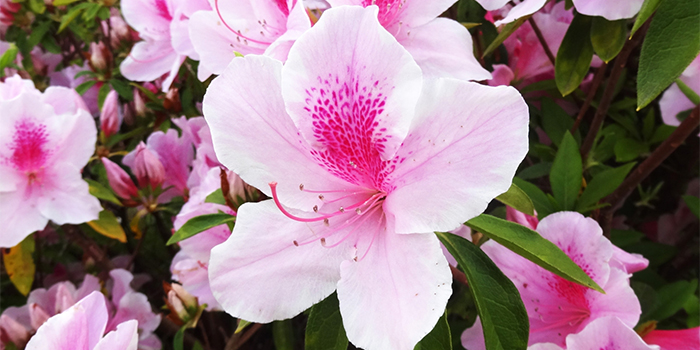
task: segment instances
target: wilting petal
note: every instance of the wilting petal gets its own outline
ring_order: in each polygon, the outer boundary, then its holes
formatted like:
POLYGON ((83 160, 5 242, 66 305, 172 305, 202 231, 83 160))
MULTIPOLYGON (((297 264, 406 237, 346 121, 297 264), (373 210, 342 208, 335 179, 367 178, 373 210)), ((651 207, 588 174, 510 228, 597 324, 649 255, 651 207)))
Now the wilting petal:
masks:
POLYGON ((568 350, 589 350, 593 349, 608 350, 624 349, 627 350, 658 350, 660 347, 653 345, 647 345, 642 339, 630 326, 625 324, 615 317, 603 317, 592 322, 578 334, 572 334, 567 337, 566 344, 568 350))
POLYGON ((259 56, 250 56, 233 60, 223 74, 212 82, 204 98, 203 106, 204 114, 211 131, 214 145, 218 159, 231 170, 240 175, 246 182, 270 195, 268 184, 274 181, 280 181, 278 189, 281 201, 286 205, 309 210, 315 205, 322 205, 317 196, 300 191, 298 186, 306 180, 314 180, 310 185, 321 189, 351 187, 340 179, 331 175, 312 159, 310 150, 285 110, 280 88, 281 70, 282 64, 270 58, 259 56))
POLYGON ((618 1, 596 0, 574 0, 573 3, 577 11, 584 15, 593 16, 602 16, 611 21, 634 17, 640 10, 644 0, 630 0, 618 1))
POLYGON ((131 320, 120 324, 117 326, 116 330, 112 331, 105 335, 95 347, 94 350, 136 350, 138 343, 138 322, 135 320, 131 320))
POLYGON ((481 66, 474 56, 471 36, 468 30, 458 22, 444 18, 437 18, 424 25, 399 32, 395 38, 408 50, 423 71, 424 77, 450 77, 465 80, 484 80, 491 79, 491 74, 481 66))
POLYGON ((465 221, 481 213, 492 199, 509 188, 516 169, 527 151, 528 109, 521 96, 515 89, 508 87, 487 87, 473 83, 455 80, 441 79, 427 84, 424 88, 410 132, 395 159, 395 169, 389 181, 396 189, 388 195, 384 207, 389 222, 395 222, 397 233, 444 231, 452 230, 465 221))
POLYGON ((413 349, 416 343, 432 330, 445 308, 452 291, 451 286, 452 277, 446 260, 441 250, 437 237, 433 234, 398 234, 381 229, 377 236, 367 256, 359 261, 344 261, 341 266, 341 279, 338 283, 338 295, 343 322, 349 338, 356 346, 368 349, 413 349))
POLYGON ((324 225, 320 222, 309 224, 296 221, 286 218, 271 200, 258 203, 246 203, 240 207, 234 231, 227 241, 214 248, 211 255, 209 273, 212 291, 217 300, 227 312, 236 317, 255 322, 263 323, 293 317, 332 293, 340 277, 340 264, 342 260, 351 258, 351 251, 344 244, 334 248, 325 248, 315 241, 309 244, 301 244, 314 236, 324 225))
POLYGON ((407 133, 421 89, 421 71, 409 54, 394 38, 378 24, 376 8, 347 7, 342 10, 330 9, 323 13, 323 18, 315 26, 296 42, 282 71, 282 94, 290 115, 306 140, 319 152, 329 148, 332 152, 342 149, 349 149, 357 154, 347 155, 350 160, 354 157, 367 158, 366 154, 361 154, 364 145, 360 135, 371 135, 372 140, 382 159, 390 159, 396 152, 407 133), (350 126, 335 124, 339 113, 350 126), (337 144, 342 137, 348 144, 337 144))

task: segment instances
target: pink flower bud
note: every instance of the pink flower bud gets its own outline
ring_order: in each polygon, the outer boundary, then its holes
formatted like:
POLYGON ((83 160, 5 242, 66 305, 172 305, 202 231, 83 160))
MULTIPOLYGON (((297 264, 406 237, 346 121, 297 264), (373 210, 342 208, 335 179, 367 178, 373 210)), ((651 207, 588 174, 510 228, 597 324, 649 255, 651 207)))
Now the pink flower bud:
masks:
POLYGON ((533 230, 537 228, 539 221, 536 215, 534 216, 528 215, 517 210, 507 205, 506 218, 507 220, 513 222, 520 224, 533 230))
POLYGON ((172 283, 171 286, 172 289, 171 292, 175 292, 176 296, 180 299, 186 308, 190 309, 191 308, 198 308, 198 302, 197 298, 185 290, 181 285, 176 283, 172 283))
POLYGON ((138 190, 128 174, 118 165, 106 158, 101 158, 106 170, 110 185, 115 193, 120 197, 124 199, 129 199, 138 197, 138 190))
POLYGON ((123 163, 129 165, 136 176, 138 181, 139 187, 143 188, 150 184, 152 188, 156 188, 163 183, 165 176, 165 171, 163 165, 155 154, 151 150, 147 148, 144 142, 141 142, 136 148, 136 149, 125 156, 123 163))
POLYGON ((0 339, 0 342, 5 342, 8 340, 12 342, 16 346, 20 349, 24 347, 29 339, 30 335, 26 327, 18 322, 13 318, 7 315, 3 314, 0 318, 0 334, 2 334, 2 339, 0 339))
POLYGON ((39 305, 35 303, 29 304, 29 313, 31 326, 33 329, 37 329, 47 321, 51 317, 46 310, 45 310, 39 305))
POLYGON ((134 88, 134 109, 136 113, 137 116, 142 117, 146 115, 146 106, 142 94, 138 88, 134 88))
POLYGON ((96 43, 94 42, 90 44, 90 63, 93 68, 98 71, 106 69, 108 64, 108 52, 103 42, 96 43))
POLYGON ((183 302, 178 298, 177 293, 173 290, 168 291, 168 302, 172 308, 172 311, 176 313, 180 320, 184 321, 189 319, 189 315, 183 304, 183 302))
POLYGON ((104 134, 108 137, 117 133, 121 125, 122 118, 119 112, 119 106, 117 91, 113 90, 108 93, 103 105, 100 117, 100 127, 104 134))
POLYGON ((111 12, 112 15, 109 19, 109 23, 106 21, 102 21, 102 29, 105 34, 109 31, 110 40, 110 44, 114 49, 118 48, 122 41, 129 41, 132 37, 128 26, 117 10, 114 7, 111 12))

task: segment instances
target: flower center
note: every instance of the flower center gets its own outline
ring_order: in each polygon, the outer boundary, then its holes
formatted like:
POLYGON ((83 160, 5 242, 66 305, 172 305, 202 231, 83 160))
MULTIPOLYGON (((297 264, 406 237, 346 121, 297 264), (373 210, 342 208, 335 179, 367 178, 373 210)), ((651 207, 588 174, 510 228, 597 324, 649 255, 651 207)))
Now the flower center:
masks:
POLYGON ((402 10, 406 0, 363 0, 362 6, 366 7, 372 5, 377 5, 379 9, 378 19, 380 23, 384 26, 386 26, 393 23, 393 22, 398 16, 402 10))
MULTIPOLYGON (((259 32, 260 36, 266 37, 266 35, 271 38, 268 40, 253 39, 248 33, 243 34, 241 30, 234 29, 224 20, 219 7, 219 0, 214 0, 214 9, 223 25, 230 31, 236 35, 237 42, 247 46, 251 44, 256 44, 262 46, 263 49, 272 44, 275 39, 281 35, 284 31, 277 28, 272 27, 268 25, 265 19, 258 20, 257 22, 261 29, 259 32)), ((286 1, 280 0, 275 0, 275 1, 285 15, 288 16, 289 12, 287 8, 286 1)))
POLYGON ((45 124, 37 124, 29 120, 23 120, 16 123, 12 142, 10 143, 9 148, 12 152, 12 156, 6 160, 17 170, 25 173, 30 184, 39 181, 41 173, 48 160, 49 156, 51 152, 45 149, 48 139, 48 135, 45 124))

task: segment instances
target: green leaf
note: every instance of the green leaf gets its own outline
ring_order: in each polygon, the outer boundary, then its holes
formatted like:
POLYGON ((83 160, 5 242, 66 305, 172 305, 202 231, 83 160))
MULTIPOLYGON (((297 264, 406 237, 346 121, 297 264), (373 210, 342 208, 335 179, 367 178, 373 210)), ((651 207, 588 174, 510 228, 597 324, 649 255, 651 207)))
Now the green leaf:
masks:
POLYGON ((98 220, 91 221, 87 223, 90 227, 102 235, 119 241, 119 242, 126 243, 126 236, 124 231, 120 223, 112 212, 108 210, 104 210, 99 213, 98 220))
POLYGON ((676 255, 677 251, 676 247, 664 244, 646 241, 641 242, 625 247, 625 250, 631 253, 641 254, 645 258, 649 260, 649 268, 653 268, 661 265, 671 260, 676 255))
POLYGON ((88 90, 94 86, 97 82, 96 80, 89 80, 83 83, 82 83, 75 88, 76 92, 77 92, 81 95, 82 95, 88 90))
POLYGON ((494 41, 487 47, 482 56, 482 58, 492 53, 496 49, 512 34, 526 21, 532 16, 526 16, 520 18, 513 22, 507 24, 503 27, 498 35, 494 41))
POLYGON ((447 313, 445 313, 438 321, 434 329, 421 340, 413 350, 452 350, 452 338, 449 324, 447 320, 447 313))
POLYGON ((110 189, 99 182, 89 179, 85 179, 89 186, 89 190, 90 194, 99 199, 105 200, 121 206, 121 202, 118 199, 110 189))
POLYGON ((182 326, 176 333, 173 339, 173 349, 176 350, 184 350, 184 333, 187 326, 182 326))
POLYGON ((550 181, 554 198, 559 203, 563 210, 573 210, 582 184, 582 162, 577 143, 569 132, 566 131, 562 142, 553 162, 550 177, 550 181))
POLYGON ((672 316, 679 311, 695 292, 698 286, 698 280, 695 279, 690 281, 681 280, 664 286, 657 291, 657 301, 656 308, 649 314, 649 319, 660 321, 664 320, 672 316))
POLYGON ((534 206, 532 201, 526 193, 515 184, 513 183, 508 190, 508 191, 495 198, 502 203, 515 209, 528 215, 534 215, 534 206))
POLYGON ((542 100, 541 117, 542 127, 546 134, 557 147, 559 147, 561 143, 565 133, 573 127, 574 121, 572 117, 551 99, 546 98, 542 100))
POLYGON ((101 112, 105 100, 107 96, 111 90, 111 85, 109 84, 103 84, 100 88, 98 92, 98 106, 101 112))
POLYGON ((87 8, 87 9, 83 14, 83 19, 87 22, 93 21, 102 7, 103 6, 99 3, 91 3, 91 6, 87 8))
POLYGON ((694 105, 699 105, 700 103, 700 96, 687 85, 679 78, 675 80, 675 81, 681 91, 694 105))
POLYGON ((517 185, 521 189, 525 192, 532 201, 539 218, 542 218, 548 215, 554 211, 551 204, 546 195, 543 191, 536 186, 517 177, 513 179, 513 183, 517 185))
POLYGON ((688 328, 694 328, 700 326, 700 301, 698 297, 693 294, 686 302, 683 307, 688 315, 686 322, 688 328))
POLYGON ((623 247, 640 242, 643 237, 645 237, 645 234, 637 231, 631 230, 622 230, 612 229, 611 233, 610 240, 613 244, 619 247, 623 247))
POLYGON ((618 55, 627 40, 627 19, 623 19, 615 21, 609 21, 602 17, 597 16, 592 19, 590 37, 592 46, 595 52, 601 59, 607 63, 618 55))
POLYGON ((39 24, 37 27, 33 28, 27 41, 27 46, 30 48, 36 47, 35 46, 40 43, 49 30, 51 25, 51 21, 47 21, 39 24))
POLYGON ((252 324, 254 324, 254 322, 250 322, 239 318, 237 327, 234 333, 235 334, 237 334, 241 332, 248 326, 252 324))
POLYGON ((587 211, 589 207, 594 206, 597 202, 613 192, 624 180, 636 163, 633 162, 622 166, 604 171, 594 176, 578 200, 576 206, 576 210, 580 212, 587 211))
POLYGON ((522 171, 517 174, 518 177, 525 180, 532 179, 536 179, 548 175, 551 170, 552 164, 551 162, 541 162, 543 163, 538 163, 531 166, 522 170, 522 171))
POLYGON ((114 89, 122 98, 129 101, 133 100, 133 91, 131 87, 128 83, 121 80, 116 79, 112 79, 111 81, 110 79, 110 84, 114 89))
POLYGON ((201 232, 220 225, 235 222, 236 217, 232 215, 223 213, 218 213, 214 214, 210 214, 194 217, 189 220, 178 230, 173 235, 165 245, 170 245, 191 237, 201 232))
POLYGON ((273 339, 276 350, 294 350, 294 333, 291 321, 291 318, 286 320, 278 321, 273 322, 272 327, 273 339))
POLYGON ((46 4, 45 6, 44 0, 29 0, 28 3, 29 7, 31 11, 37 14, 42 14, 44 13, 46 9, 46 4))
POLYGON ((675 80, 697 56, 700 51, 700 0, 681 0, 677 1, 662 1, 651 23, 642 47, 640 57, 637 88, 638 98, 638 110, 643 108, 651 102, 675 80))
POLYGON ((70 4, 81 0, 54 0, 53 3, 54 6, 62 6, 70 4))
POLYGON ((656 10, 660 4, 662 0, 645 0, 638 14, 630 34, 630 40, 637 31, 649 18, 656 10))
POLYGON ((636 140, 632 138, 627 137, 618 141, 615 145, 614 150, 617 162, 621 163, 631 161, 637 158, 642 154, 649 152, 649 146, 636 140))
POLYGON ((18 47, 14 43, 10 43, 8 48, 3 54, 0 58, 0 73, 4 74, 3 72, 5 68, 15 63, 19 51, 18 47))
POLYGON ((68 27, 75 18, 85 9, 91 5, 88 3, 82 3, 70 9, 66 14, 61 17, 61 21, 58 29, 57 34, 60 34, 64 29, 68 27))
POLYGON ((690 210, 696 217, 700 217, 700 198, 690 195, 684 195, 682 198, 690 210))
POLYGON ((107 20, 110 16, 110 10, 108 7, 102 6, 99 11, 97 15, 101 20, 107 20))
POLYGON ((333 293, 329 297, 313 306, 310 312, 305 333, 305 350, 346 350, 348 346, 348 340, 342 322, 337 294, 333 293))
POLYGON ((577 283, 603 293, 603 289, 594 281, 559 248, 555 244, 544 238, 534 231, 522 225, 488 215, 484 213, 466 222, 467 226, 482 233, 500 244, 549 271, 569 281, 577 283))
POLYGON ((528 316, 517 289, 508 277, 506 277, 487 255, 476 246, 464 238, 449 233, 435 232, 438 238, 457 261, 460 269, 464 272, 468 280, 471 292, 482 323, 486 347, 490 350, 523 350, 527 348, 529 333, 529 321, 528 316))
POLYGON ((571 23, 564 37, 561 45, 557 53, 555 64, 555 79, 559 90, 563 96, 565 96, 576 90, 581 83, 588 72, 592 59, 594 51, 590 38, 591 18, 583 15, 577 14, 571 23))
POLYGON ((30 291, 34 280, 34 276, 36 269, 32 255, 35 249, 35 244, 34 237, 31 235, 25 238, 22 242, 11 248, 7 248, 3 249, 3 261, 5 269, 10 280, 17 289, 22 295, 27 296, 30 291))
POLYGON ((660 143, 667 139, 676 129, 678 127, 671 126, 664 124, 662 124, 657 127, 652 136, 650 141, 649 141, 652 145, 658 143, 660 143))
POLYGON ((205 203, 213 203, 222 205, 226 205, 226 200, 224 196, 221 188, 219 188, 207 196, 205 200, 205 203))

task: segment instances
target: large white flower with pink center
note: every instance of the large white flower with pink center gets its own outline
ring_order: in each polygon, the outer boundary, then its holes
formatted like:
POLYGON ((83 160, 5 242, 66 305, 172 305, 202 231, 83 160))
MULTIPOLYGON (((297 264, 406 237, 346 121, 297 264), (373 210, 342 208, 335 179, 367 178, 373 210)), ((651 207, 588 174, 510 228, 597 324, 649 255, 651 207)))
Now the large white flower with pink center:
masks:
POLYGON ((61 87, 50 87, 43 93, 37 91, 30 80, 23 80, 17 75, 0 84, 0 110, 2 114, 0 121, 0 221, 4 228, 0 236, 0 247, 13 247, 34 231, 43 229, 50 220, 58 224, 77 224, 97 219, 101 208, 98 200, 89 194, 87 183, 81 178, 81 171, 94 152, 97 132, 94 121, 78 94, 73 90, 61 87))
MULTIPOLYGON (((602 230, 596 222, 575 212, 561 212, 547 216, 537 226, 537 232, 560 248, 598 284, 605 290, 605 294, 566 280, 540 267, 493 241, 484 242, 481 248, 512 281, 518 289, 529 316, 530 326, 529 344, 544 343, 553 343, 559 346, 565 345, 567 335, 578 333, 590 323, 601 317, 612 316, 619 318, 627 327, 633 327, 638 322, 641 312, 640 304, 629 284, 628 273, 622 267, 633 269, 639 266, 618 261, 615 248, 609 240, 602 235, 602 230)), ((477 321, 473 327, 465 331, 462 336, 462 345, 471 350, 485 349, 481 323, 477 321)), ((623 252, 624 256, 635 261, 639 259, 623 252)))
POLYGON ((63 312, 48 319, 37 331, 26 346, 25 350, 42 350, 46 349, 59 350, 136 350, 138 341, 138 321, 131 320, 118 324, 114 330, 103 336, 107 327, 108 311, 104 296, 96 291, 87 296, 63 312))
POLYGON ((517 167, 527 151, 528 109, 520 94, 511 87, 491 87, 456 79, 423 80, 421 70, 407 50, 379 24, 377 7, 344 6, 327 10, 317 24, 296 41, 285 64, 265 56, 237 57, 210 86, 202 104, 219 161, 274 199, 241 205, 232 237, 212 250, 209 271, 212 292, 225 311, 239 318, 261 323, 290 318, 337 291, 344 325, 351 342, 364 349, 410 349, 431 330, 443 313, 451 291, 451 273, 434 231, 449 231, 482 212, 494 197, 507 190, 517 167))

